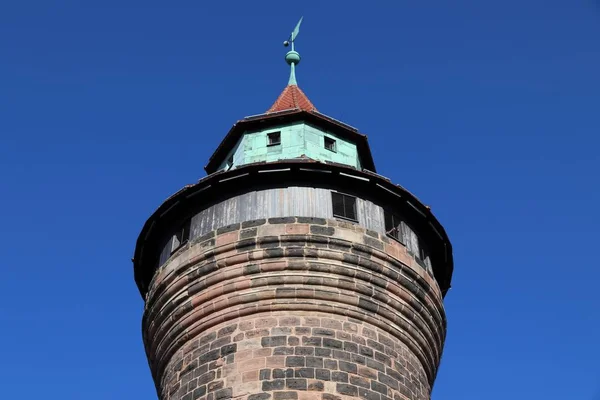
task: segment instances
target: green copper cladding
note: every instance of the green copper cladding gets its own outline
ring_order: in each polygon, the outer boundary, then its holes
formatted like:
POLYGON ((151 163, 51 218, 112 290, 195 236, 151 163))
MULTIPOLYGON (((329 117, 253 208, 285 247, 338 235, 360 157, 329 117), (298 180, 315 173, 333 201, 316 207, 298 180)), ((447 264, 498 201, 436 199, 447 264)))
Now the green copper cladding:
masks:
POLYGON ((362 168, 358 150, 355 143, 332 133, 304 122, 293 123, 256 131, 247 131, 229 153, 224 162, 219 166, 219 170, 235 168, 248 164, 260 162, 275 162, 281 160, 292 159, 304 156, 322 162, 333 162, 346 165, 361 170, 362 168), (279 132, 280 144, 270 146, 268 136, 275 132, 279 132), (326 146, 326 140, 333 141, 333 145, 329 150, 326 146))
POLYGON ((289 77, 288 85, 297 85, 297 83, 295 73, 295 63, 292 62, 291 64, 290 79, 289 77))
POLYGON ((290 73, 290 77, 288 83, 288 85, 297 85, 297 83, 295 73, 295 66, 299 64, 300 60, 300 56, 298 52, 294 51, 291 51, 287 53, 285 58, 287 63, 289 64, 291 69, 290 73))
POLYGON ((290 52, 286 53, 285 59, 288 64, 293 66, 294 65, 298 65, 301 59, 299 53, 295 51, 288 51, 290 52))
POLYGON ((295 66, 299 64, 301 58, 299 53, 295 49, 295 41, 300 30, 300 26, 302 22, 303 18, 302 16, 296 26, 292 32, 288 41, 284 41, 284 46, 288 47, 287 46, 291 43, 292 50, 286 53, 285 59, 287 63, 291 67, 289 82, 288 80, 288 85, 297 85, 295 73, 295 66))

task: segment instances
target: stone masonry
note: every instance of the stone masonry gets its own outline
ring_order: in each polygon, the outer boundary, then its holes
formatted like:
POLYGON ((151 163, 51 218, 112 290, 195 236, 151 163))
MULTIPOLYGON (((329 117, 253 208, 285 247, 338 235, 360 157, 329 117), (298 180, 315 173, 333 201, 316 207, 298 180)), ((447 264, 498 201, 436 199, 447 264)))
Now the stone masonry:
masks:
POLYGON ((144 342, 154 380, 161 400, 345 400, 359 398, 369 400, 414 400, 429 399, 443 347, 446 325, 441 292, 434 278, 421 267, 400 243, 351 223, 314 218, 287 217, 248 221, 218 229, 183 246, 155 273, 147 293, 143 323, 144 342))

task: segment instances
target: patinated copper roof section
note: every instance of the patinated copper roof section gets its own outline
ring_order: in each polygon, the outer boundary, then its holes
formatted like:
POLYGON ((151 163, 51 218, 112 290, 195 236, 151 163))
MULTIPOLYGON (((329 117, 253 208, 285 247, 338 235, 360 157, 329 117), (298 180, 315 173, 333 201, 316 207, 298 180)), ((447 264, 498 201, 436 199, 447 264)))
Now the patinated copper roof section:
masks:
POLYGON ((287 85, 275 102, 267 112, 268 113, 278 112, 281 111, 295 109, 306 111, 318 111, 298 85, 287 85))
POLYGON ((371 152, 366 135, 360 133, 357 129, 325 115, 315 110, 311 111, 296 108, 279 111, 268 112, 263 114, 247 117, 237 122, 230 130, 210 158, 204 170, 209 174, 217 172, 219 166, 246 131, 264 130, 270 127, 286 125, 301 121, 312 125, 330 132, 356 144, 359 155, 361 160, 362 168, 376 173, 375 164, 371 152))

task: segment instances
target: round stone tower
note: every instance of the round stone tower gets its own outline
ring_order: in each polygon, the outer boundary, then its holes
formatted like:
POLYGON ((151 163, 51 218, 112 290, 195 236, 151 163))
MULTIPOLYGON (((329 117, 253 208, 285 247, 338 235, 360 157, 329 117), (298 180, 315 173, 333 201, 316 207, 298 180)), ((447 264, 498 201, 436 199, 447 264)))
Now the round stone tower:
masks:
MULTIPOLYGON (((453 266, 451 245, 443 228, 430 211, 408 191, 377 174, 366 137, 352 127, 318 112, 296 83, 294 77, 267 113, 245 118, 234 125, 205 166, 208 176, 170 196, 146 222, 138 239, 134 259, 135 279, 144 301, 143 340, 160 400, 343 400, 360 398, 370 400, 429 399, 442 352, 446 329, 443 298, 450 285, 453 266)), ((291 68, 294 76, 295 59, 289 56, 291 68)))

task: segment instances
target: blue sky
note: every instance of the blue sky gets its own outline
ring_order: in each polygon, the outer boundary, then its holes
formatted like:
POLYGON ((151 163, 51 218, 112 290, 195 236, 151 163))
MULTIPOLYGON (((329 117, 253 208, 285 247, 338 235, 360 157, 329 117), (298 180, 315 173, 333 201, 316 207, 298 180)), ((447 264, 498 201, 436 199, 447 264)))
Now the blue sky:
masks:
POLYGON ((600 147, 600 3, 589 0, 467 1, 305 1, 292 4, 273 1, 242 2, 156 1, 20 1, 0 4, 0 152, 2 275, 0 282, 0 322, 3 351, 0 370, 3 398, 88 399, 156 399, 142 345, 140 327, 143 304, 133 281, 131 259, 137 235, 146 219, 167 196, 204 176, 203 165, 236 119, 266 111, 286 84, 288 75, 282 43, 301 14, 305 17, 297 47, 304 59, 296 71, 300 85, 320 111, 358 127, 370 140, 378 171, 409 189, 431 207, 449 233, 456 254, 453 287, 446 299, 450 331, 432 399, 490 400, 511 398, 600 399, 600 297, 596 292, 600 271, 594 251, 598 248, 600 147))

